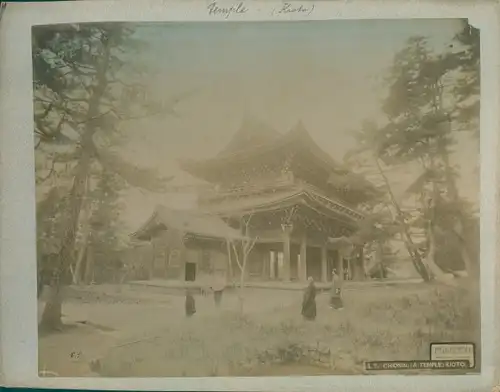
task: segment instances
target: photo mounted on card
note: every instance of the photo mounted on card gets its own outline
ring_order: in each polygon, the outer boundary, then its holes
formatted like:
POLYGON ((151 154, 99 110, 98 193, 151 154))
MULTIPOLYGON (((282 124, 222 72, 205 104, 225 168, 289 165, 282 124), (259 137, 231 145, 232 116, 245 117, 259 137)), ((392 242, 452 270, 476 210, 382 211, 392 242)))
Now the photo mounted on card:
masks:
POLYGON ((2 129, 3 183, 2 240, 2 363, 7 383, 40 387, 185 390, 295 390, 300 389, 395 390, 414 384, 432 391, 452 387, 459 391, 493 386, 493 324, 498 106, 498 32, 494 6, 383 4, 311 2, 179 2, 82 2, 7 6, 2 20, 2 95, 2 129))

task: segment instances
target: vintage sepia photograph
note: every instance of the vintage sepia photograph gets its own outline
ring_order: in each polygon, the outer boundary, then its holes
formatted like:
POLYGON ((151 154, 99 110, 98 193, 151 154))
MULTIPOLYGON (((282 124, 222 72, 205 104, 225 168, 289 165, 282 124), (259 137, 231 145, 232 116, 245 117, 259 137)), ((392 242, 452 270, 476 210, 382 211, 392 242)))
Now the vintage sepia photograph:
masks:
POLYGON ((32 38, 38 317, 38 368, 40 377, 244 377, 354 375, 457 375, 481 373, 481 332, 479 236, 480 172, 480 31, 465 19, 340 19, 311 21, 211 22, 111 22, 40 25, 32 27, 32 38))

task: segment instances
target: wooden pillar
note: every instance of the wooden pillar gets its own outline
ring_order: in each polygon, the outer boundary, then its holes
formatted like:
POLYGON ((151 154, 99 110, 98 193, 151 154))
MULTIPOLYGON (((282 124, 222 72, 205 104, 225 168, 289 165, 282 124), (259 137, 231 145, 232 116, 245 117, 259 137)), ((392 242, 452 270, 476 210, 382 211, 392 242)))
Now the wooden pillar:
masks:
POLYGON ((307 241, 305 236, 304 235, 301 239, 300 252, 300 261, 298 271, 298 280, 302 282, 308 281, 307 280, 307 241))
POLYGON ((156 245, 156 241, 154 238, 151 240, 152 248, 151 257, 149 265, 148 274, 149 272, 149 280, 153 279, 154 277, 154 271, 156 255, 157 246, 156 245))
POLYGON ((366 280, 366 276, 365 259, 365 246, 363 245, 360 250, 360 266, 361 280, 366 280))
POLYGON ((263 262, 264 260, 263 267, 263 272, 262 270, 263 277, 265 280, 269 280, 270 278, 270 265, 271 261, 270 260, 270 256, 271 254, 269 250, 268 250, 264 253, 263 258, 263 262))
POLYGON ((323 245, 321 249, 321 281, 324 282, 328 282, 327 269, 327 249, 326 245, 323 245))
POLYGON ((291 270, 290 265, 290 236, 286 233, 285 236, 283 244, 283 280, 286 281, 290 281, 291 276, 290 275, 291 270))
POLYGON ((346 265, 350 270, 351 263, 350 261, 352 257, 351 257, 353 253, 353 245, 351 244, 342 244, 339 248, 339 274, 344 281, 345 278, 344 273, 344 269, 346 265))
POLYGON ((277 255, 276 251, 273 250, 271 255, 270 256, 271 261, 270 266, 270 277, 272 280, 276 280, 278 278, 277 267, 277 255))
POLYGON ((282 226, 284 234, 283 245, 283 281, 290 281, 291 277, 290 256, 291 248, 290 239, 291 233, 293 229, 293 225, 287 224, 282 226))
POLYGON ((343 250, 339 250, 338 255, 337 269, 337 273, 341 279, 342 280, 344 280, 344 252, 341 251, 343 250))

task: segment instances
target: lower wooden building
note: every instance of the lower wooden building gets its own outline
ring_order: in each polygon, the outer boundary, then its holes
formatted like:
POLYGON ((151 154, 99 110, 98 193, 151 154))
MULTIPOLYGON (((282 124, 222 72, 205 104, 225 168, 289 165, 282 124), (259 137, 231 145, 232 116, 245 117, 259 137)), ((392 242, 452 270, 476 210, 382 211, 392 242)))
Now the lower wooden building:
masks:
POLYGON ((191 211, 170 209, 163 206, 157 206, 152 215, 142 227, 130 236, 136 241, 146 242, 147 246, 142 246, 140 262, 142 269, 146 271, 147 278, 152 279, 156 278, 186 281, 196 281, 211 280, 215 277, 228 280, 230 267, 228 253, 228 245, 233 241, 241 240, 243 238, 238 230, 232 228, 224 222, 221 218, 207 214, 191 211))
POLYGON ((359 278, 356 274, 356 266, 361 264, 361 259, 344 257, 343 248, 326 237, 321 240, 305 235, 298 224, 294 228, 292 223, 278 231, 268 230, 259 230, 259 235, 253 234, 255 229, 248 231, 245 237, 241 230, 232 227, 221 218, 207 213, 174 210, 159 205, 148 221, 131 236, 139 244, 133 257, 133 269, 138 272, 141 279, 160 279, 203 282, 211 283, 216 279, 227 282, 236 281, 240 278, 241 269, 236 260, 235 250, 241 255, 242 243, 249 241, 256 242, 248 256, 245 271, 246 281, 281 281, 285 282, 306 281, 309 276, 317 281, 326 282, 331 280, 331 275, 334 268, 346 279, 359 278))

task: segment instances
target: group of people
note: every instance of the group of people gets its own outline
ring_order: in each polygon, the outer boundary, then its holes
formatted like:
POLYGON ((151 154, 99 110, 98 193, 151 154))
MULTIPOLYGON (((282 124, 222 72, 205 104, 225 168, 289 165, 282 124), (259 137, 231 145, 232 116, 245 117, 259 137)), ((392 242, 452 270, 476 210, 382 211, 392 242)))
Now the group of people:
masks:
MULTIPOLYGON (((302 308, 302 315, 304 319, 312 321, 315 320, 317 313, 316 298, 317 290, 313 278, 309 276, 308 281, 309 283, 303 295, 302 308)), ((339 310, 343 309, 342 290, 342 280, 335 269, 332 272, 332 282, 330 292, 330 309, 339 310)), ((191 289, 186 289, 185 308, 185 313, 187 317, 193 316, 196 312, 196 305, 194 296, 191 289)), ((213 293, 214 302, 216 307, 220 306, 225 285, 219 284, 215 284, 210 287, 213 293)))
MULTIPOLYGON (((214 302, 216 307, 219 307, 221 303, 223 294, 225 288, 225 284, 220 279, 213 283, 210 288, 213 294, 214 302)), ((185 313, 187 317, 193 316, 196 312, 196 306, 195 299, 193 293, 191 289, 186 289, 185 308, 185 313)))
MULTIPOLYGON (((302 304, 302 311, 301 313, 304 319, 311 321, 315 320, 317 313, 316 298, 317 290, 313 278, 309 276, 308 281, 309 283, 304 293, 302 304)), ((330 309, 339 310, 343 309, 342 292, 342 280, 335 269, 332 272, 332 283, 330 291, 330 309)))

